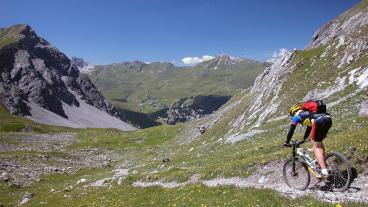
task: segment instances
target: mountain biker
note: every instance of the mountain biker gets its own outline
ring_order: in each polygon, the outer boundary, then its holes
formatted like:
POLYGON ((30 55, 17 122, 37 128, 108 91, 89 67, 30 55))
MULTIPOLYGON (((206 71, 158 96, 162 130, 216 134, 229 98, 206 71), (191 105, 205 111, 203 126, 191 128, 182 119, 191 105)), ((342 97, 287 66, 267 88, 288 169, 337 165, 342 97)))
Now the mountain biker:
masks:
POLYGON ((291 117, 291 122, 290 129, 288 133, 286 142, 284 144, 285 148, 291 146, 289 143, 294 133, 295 129, 298 124, 305 124, 307 127, 303 137, 305 141, 312 132, 311 139, 314 153, 321 168, 321 172, 322 176, 327 177, 328 173, 326 166, 325 157, 325 150, 324 146, 322 142, 325 137, 326 137, 329 130, 332 125, 332 121, 330 116, 326 113, 322 113, 318 114, 312 112, 308 110, 303 110, 301 103, 296 103, 290 108, 289 113, 291 117))

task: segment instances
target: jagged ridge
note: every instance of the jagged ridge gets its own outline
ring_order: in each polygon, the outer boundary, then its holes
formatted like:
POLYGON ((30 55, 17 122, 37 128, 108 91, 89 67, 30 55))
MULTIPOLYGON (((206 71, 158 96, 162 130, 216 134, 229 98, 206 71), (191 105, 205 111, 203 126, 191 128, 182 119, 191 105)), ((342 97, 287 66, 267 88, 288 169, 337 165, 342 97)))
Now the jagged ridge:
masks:
POLYGON ((73 65, 67 56, 51 45, 45 40, 41 38, 27 25, 17 25, 15 26, 2 30, 0 40, 12 38, 12 41, 9 41, 0 48, 0 63, 1 75, 0 79, 1 89, 1 101, 9 110, 13 114, 27 116, 31 116, 31 108, 29 103, 32 103, 67 119, 68 117, 63 108, 63 103, 72 106, 79 107, 81 100, 119 119, 123 118, 118 110, 117 110, 108 102, 104 98, 87 76, 80 73, 75 65, 73 65))

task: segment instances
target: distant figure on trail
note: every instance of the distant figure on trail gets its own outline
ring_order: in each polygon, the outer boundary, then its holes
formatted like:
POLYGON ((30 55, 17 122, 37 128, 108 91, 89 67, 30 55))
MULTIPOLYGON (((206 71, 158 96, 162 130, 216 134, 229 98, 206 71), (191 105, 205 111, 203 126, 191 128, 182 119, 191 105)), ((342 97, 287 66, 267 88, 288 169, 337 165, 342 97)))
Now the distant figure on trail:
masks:
POLYGON ((330 116, 326 111, 326 106, 323 101, 317 100, 312 100, 306 102, 302 104, 298 103, 295 104, 290 108, 289 113, 291 120, 290 130, 289 130, 286 141, 284 144, 285 148, 291 146, 290 141, 298 124, 305 124, 307 127, 304 136, 304 140, 306 140, 312 131, 311 138, 314 153, 319 164, 321 168, 321 176, 326 177, 328 176, 327 166, 325 160, 325 149, 322 140, 326 137, 329 130, 332 125, 332 121, 330 116))
POLYGON ((204 126, 199 126, 198 128, 200 133, 202 134, 205 133, 206 129, 206 127, 204 126))

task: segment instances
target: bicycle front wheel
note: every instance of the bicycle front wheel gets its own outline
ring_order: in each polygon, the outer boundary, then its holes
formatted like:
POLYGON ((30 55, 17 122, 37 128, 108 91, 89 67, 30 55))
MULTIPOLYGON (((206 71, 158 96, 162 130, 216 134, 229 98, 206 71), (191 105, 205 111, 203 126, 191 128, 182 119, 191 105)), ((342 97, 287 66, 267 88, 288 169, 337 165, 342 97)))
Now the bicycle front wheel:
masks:
POLYGON ((308 186, 310 182, 310 174, 308 170, 307 165, 300 159, 302 158, 289 158, 285 163, 283 167, 283 177, 287 185, 292 188, 299 190, 305 190, 308 186))
POLYGON ((330 174, 328 178, 328 180, 331 186, 333 191, 337 191, 340 192, 344 191, 348 189, 352 181, 352 168, 349 162, 344 156, 339 153, 335 152, 332 152, 326 156, 326 163, 328 167, 329 173, 330 174))

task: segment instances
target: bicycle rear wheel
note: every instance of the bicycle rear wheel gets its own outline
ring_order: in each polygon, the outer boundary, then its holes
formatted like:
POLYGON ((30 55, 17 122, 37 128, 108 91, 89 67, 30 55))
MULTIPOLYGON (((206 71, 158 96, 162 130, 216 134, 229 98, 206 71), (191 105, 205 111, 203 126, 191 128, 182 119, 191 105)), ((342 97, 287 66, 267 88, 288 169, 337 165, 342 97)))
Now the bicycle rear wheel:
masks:
POLYGON ((307 165, 300 159, 302 158, 289 158, 285 163, 283 167, 283 177, 287 185, 292 188, 299 190, 305 190, 308 186, 310 182, 310 174, 308 170, 307 165), (293 170, 293 166, 295 162, 295 170, 293 170))
POLYGON ((329 173, 330 174, 328 178, 327 179, 331 186, 333 191, 336 191, 341 192, 346 190, 349 188, 352 181, 352 168, 349 162, 344 156, 339 153, 335 152, 332 152, 326 156, 326 163, 328 167, 329 173))

